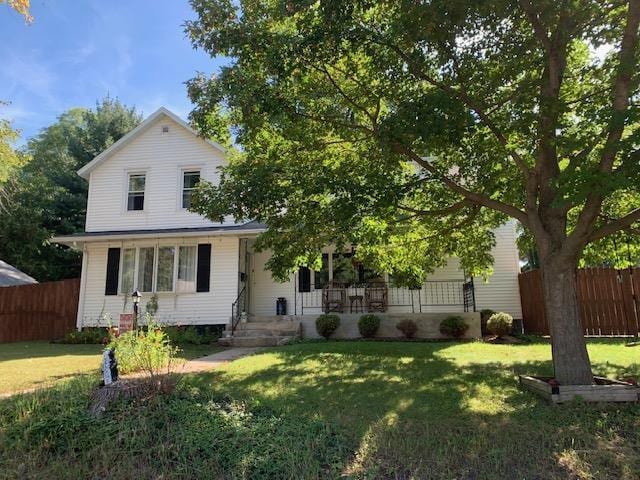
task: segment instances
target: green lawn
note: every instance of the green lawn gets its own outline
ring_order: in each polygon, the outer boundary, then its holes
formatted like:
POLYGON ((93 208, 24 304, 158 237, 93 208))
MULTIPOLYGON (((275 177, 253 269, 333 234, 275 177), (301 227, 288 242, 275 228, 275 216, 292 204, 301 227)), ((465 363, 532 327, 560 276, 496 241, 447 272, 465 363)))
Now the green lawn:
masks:
MULTIPOLYGON (((524 479, 638 479, 640 470, 640 405, 597 406, 578 403, 563 406, 551 405, 518 388, 517 373, 550 374, 550 346, 543 342, 517 346, 463 343, 327 342, 283 347, 237 361, 212 372, 187 376, 174 394, 141 403, 120 402, 100 420, 87 415, 87 398, 93 385, 85 377, 43 392, 0 402, 0 463, 6 463, 6 476, 84 478, 88 477, 137 478, 353 478, 524 479)), ((626 348, 620 340, 589 341, 589 349, 596 373, 615 377, 640 376, 640 347, 626 348)))
MULTIPOLYGON (((0 394, 18 391, 32 388, 49 386, 58 381, 82 374, 98 372, 101 365, 101 353, 104 347, 100 345, 83 345, 53 344, 45 342, 19 342, 21 343, 0 344, 0 394)), ((181 347, 182 351, 179 356, 184 359, 196 358, 220 350, 218 346, 208 345, 188 345, 181 347)))

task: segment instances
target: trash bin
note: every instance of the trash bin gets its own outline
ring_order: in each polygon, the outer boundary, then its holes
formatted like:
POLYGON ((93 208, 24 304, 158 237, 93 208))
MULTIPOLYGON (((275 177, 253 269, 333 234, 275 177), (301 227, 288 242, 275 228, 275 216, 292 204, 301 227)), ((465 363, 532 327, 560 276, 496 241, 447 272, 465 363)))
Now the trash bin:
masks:
POLYGON ((276 303, 276 314, 279 315, 286 315, 287 313, 287 303, 286 298, 282 297, 278 297, 276 303))

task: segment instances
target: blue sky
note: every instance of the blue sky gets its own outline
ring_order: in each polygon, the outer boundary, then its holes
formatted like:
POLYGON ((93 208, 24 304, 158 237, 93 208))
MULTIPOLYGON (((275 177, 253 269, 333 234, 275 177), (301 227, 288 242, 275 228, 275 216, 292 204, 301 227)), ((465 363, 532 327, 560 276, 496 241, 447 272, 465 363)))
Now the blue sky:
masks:
POLYGON ((22 142, 53 122, 64 111, 76 106, 93 107, 95 102, 108 94, 131 106, 135 106, 147 116, 160 106, 165 106, 185 119, 191 108, 184 83, 198 71, 212 73, 218 70, 223 60, 213 60, 203 52, 193 50, 183 31, 184 20, 195 18, 187 0, 32 0, 33 25, 26 25, 23 19, 4 4, 0 4, 0 100, 12 102, 8 107, 0 107, 0 118, 9 118, 22 132, 22 142))

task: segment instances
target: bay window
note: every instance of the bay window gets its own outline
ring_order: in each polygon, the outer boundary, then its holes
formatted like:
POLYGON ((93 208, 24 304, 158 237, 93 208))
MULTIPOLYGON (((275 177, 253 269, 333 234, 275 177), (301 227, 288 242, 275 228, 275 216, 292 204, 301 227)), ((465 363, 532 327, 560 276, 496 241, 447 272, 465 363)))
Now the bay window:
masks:
POLYGON ((156 245, 128 248, 124 248, 121 261, 120 276, 120 293, 128 295, 135 289, 145 293, 161 293, 172 292, 187 293, 196 291, 197 245, 156 245))

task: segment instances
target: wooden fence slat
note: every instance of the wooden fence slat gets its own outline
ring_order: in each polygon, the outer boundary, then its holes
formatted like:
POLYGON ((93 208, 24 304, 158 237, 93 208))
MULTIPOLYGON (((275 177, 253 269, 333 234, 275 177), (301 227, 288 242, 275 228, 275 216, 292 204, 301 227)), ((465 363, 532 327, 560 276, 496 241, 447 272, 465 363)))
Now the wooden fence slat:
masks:
POLYGON ((34 340, 56 340, 75 328, 80 286, 80 279, 67 280, 30 285, 7 287, 0 288, 0 343, 34 340))
POLYGON ((637 268, 630 271, 630 279, 633 301, 632 303, 635 311, 635 325, 632 324, 633 334, 640 334, 640 269, 637 268))
MULTIPOLYGON (((640 268, 618 271, 612 268, 589 268, 576 270, 578 304, 583 328, 585 335, 636 335, 640 330, 640 268)), ((519 274, 519 281, 524 330, 527 333, 549 335, 550 333, 545 311, 541 269, 519 274)))

